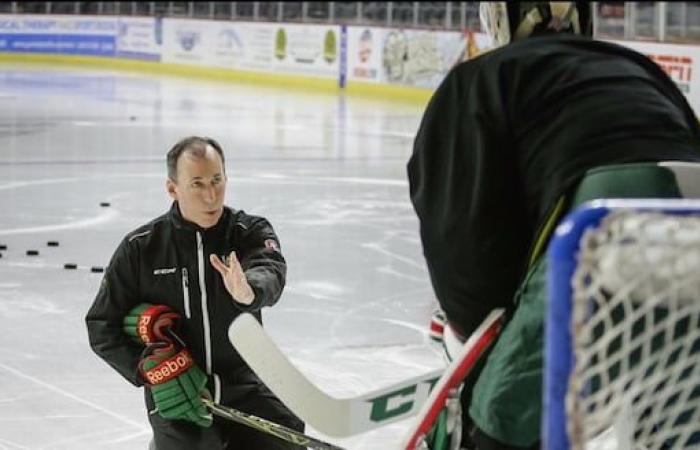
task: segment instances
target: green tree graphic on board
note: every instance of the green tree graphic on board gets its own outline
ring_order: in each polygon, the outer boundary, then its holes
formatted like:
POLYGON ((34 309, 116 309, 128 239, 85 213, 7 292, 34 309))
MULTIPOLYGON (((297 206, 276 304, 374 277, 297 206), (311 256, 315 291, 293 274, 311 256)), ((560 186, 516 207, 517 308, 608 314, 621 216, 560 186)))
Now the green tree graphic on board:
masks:
POLYGON ((334 30, 328 30, 325 35, 324 42, 324 58, 326 62, 330 64, 334 62, 337 56, 336 43, 336 36, 334 30))
POLYGON ((275 57, 280 60, 283 60, 286 56, 287 39, 285 30, 283 28, 279 28, 276 33, 275 46, 275 57))

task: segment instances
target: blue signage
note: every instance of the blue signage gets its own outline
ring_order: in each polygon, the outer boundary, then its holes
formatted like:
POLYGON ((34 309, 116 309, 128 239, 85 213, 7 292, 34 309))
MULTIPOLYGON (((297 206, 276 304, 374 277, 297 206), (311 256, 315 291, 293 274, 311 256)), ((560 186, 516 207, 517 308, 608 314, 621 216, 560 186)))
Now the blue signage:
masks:
POLYGON ((0 33, 0 51, 9 52, 34 53, 51 53, 81 55, 106 56, 114 56, 116 49, 115 36, 105 35, 54 34, 10 34, 0 33))

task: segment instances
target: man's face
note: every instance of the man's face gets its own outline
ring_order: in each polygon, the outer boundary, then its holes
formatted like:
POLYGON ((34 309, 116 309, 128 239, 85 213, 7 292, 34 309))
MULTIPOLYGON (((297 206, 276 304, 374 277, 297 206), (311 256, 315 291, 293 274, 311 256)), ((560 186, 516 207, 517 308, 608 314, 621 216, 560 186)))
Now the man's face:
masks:
POLYGON ((182 153, 177 162, 177 180, 167 179, 166 188, 170 196, 177 201, 183 218, 203 228, 209 228, 215 225, 223 213, 223 209, 226 185, 226 176, 220 156, 213 147, 207 146, 205 154, 202 158, 187 151, 182 153))

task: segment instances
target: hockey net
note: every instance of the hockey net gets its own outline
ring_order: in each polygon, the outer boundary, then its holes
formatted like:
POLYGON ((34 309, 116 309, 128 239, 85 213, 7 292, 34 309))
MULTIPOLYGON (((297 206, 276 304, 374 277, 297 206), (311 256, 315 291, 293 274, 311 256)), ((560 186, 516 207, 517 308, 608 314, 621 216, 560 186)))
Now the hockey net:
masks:
POLYGON ((628 210, 623 209, 606 214, 597 227, 590 227, 583 233, 572 279, 572 305, 570 326, 573 362, 565 400, 567 430, 571 449, 650 450, 700 448, 700 215, 628 210))

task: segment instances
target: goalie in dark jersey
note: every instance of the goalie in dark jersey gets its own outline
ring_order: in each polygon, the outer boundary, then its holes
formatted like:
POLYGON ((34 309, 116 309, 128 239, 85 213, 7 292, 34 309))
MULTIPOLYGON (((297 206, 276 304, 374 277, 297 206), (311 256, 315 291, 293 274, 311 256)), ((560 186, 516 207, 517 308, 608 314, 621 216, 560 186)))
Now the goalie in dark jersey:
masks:
POLYGON ((542 386, 544 316, 546 305, 544 252, 553 227, 564 213, 585 200, 607 197, 680 197, 674 174, 655 163, 661 161, 700 161, 700 131, 695 114, 672 80, 650 59, 625 47, 592 39, 591 4, 582 2, 484 2, 481 6, 482 22, 498 48, 453 68, 432 97, 420 125, 408 167, 411 200, 419 218, 422 243, 433 287, 452 329, 467 337, 494 307, 507 307, 510 319, 488 357, 462 390, 463 446, 481 450, 534 449, 539 447, 542 386))

